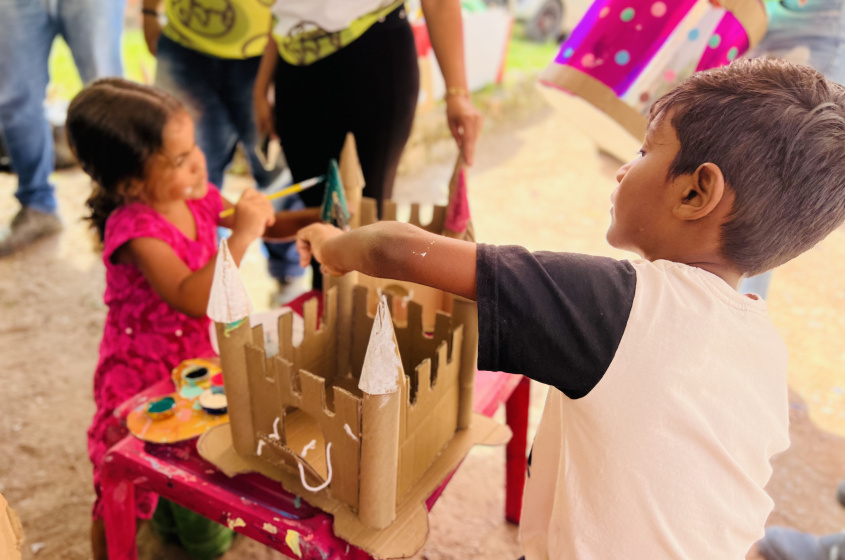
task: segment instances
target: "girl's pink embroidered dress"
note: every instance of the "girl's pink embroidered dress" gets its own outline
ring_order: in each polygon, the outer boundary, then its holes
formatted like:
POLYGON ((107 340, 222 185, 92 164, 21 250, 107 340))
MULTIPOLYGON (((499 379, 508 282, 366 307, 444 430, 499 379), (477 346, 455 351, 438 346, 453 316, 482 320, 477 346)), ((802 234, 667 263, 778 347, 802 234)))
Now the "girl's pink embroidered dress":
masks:
MULTIPOLYGON (((106 288, 104 300, 109 309, 100 348, 99 362, 94 377, 94 396, 97 409, 88 433, 88 450, 94 469, 94 481, 97 497, 93 510, 94 519, 102 518, 100 468, 107 449, 127 434, 127 430, 114 415, 115 409, 127 399, 163 379, 169 378, 171 370, 184 359, 215 356, 209 340, 209 318, 191 318, 170 307, 153 289, 136 266, 114 263, 111 258, 121 246, 134 238, 149 237, 159 239, 171 246, 179 258, 193 271, 199 270, 215 255, 217 248, 216 228, 222 201, 217 189, 210 185, 204 199, 186 201, 196 222, 196 240, 190 239, 152 208, 140 203, 133 203, 120 207, 109 217, 106 225, 103 258, 106 269, 106 288)), ((136 497, 136 516, 146 520, 153 514, 157 500, 156 494, 138 490, 136 497)))

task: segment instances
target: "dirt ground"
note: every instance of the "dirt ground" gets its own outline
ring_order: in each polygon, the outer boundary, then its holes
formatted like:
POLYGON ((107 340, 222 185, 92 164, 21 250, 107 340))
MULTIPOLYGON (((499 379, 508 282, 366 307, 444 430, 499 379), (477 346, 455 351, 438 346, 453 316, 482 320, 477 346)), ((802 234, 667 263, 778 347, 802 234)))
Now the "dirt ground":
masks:
MULTIPOLYGON (((90 184, 79 170, 55 174, 66 230, 62 233, 0 263, 0 491, 22 518, 26 537, 24 558, 82 560, 89 558, 89 513, 93 495, 84 434, 93 412, 91 385, 105 313, 103 267, 80 218, 90 184)), ((818 534, 841 530, 845 525, 845 511, 835 500, 836 485, 845 475, 845 346, 845 290, 839 281, 845 274, 845 233, 839 230, 819 246, 776 272, 770 294, 770 311, 790 350, 791 423, 792 447, 774 460, 774 475, 768 488, 776 504, 768 523, 787 525, 818 534)), ((478 161, 469 178, 471 203, 478 237, 483 242, 521 244, 533 249, 576 251, 620 257, 628 256, 609 247, 604 239, 617 162, 598 154, 592 142, 559 117, 548 113, 532 121, 481 139, 478 161)), ((503 522, 504 449, 479 447, 470 454, 432 512, 430 538, 417 560, 476 559, 513 560, 520 555, 516 528, 503 522)), ((451 165, 447 161, 398 180, 396 200, 436 201, 444 196, 451 165)), ((256 307, 266 308, 274 286, 265 273, 262 254, 253 246, 243 266, 256 307)), ((242 537, 224 559, 276 559, 282 556, 242 537)), ((185 558, 177 550, 164 547, 142 527, 140 539, 142 559, 185 558)), ((0 222, 6 223, 18 208, 13 198, 16 177, 0 174, 0 222)), ((539 384, 532 389, 532 435, 542 409, 544 391, 539 384)), ((245 181, 229 177, 223 192, 234 199, 245 181)))

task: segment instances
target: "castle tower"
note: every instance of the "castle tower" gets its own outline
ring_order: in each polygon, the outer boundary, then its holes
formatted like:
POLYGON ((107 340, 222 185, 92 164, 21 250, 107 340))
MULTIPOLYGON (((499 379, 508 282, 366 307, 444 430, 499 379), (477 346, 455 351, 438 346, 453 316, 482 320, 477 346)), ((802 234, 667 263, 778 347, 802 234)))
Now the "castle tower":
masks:
POLYGON ((362 522, 369 526, 381 529, 392 523, 396 516, 399 453, 400 411, 402 404, 402 393, 400 387, 405 375, 386 298, 382 297, 379 303, 362 370, 359 387, 363 392, 361 462, 360 474, 359 517, 362 522))
POLYGON ((252 305, 235 263, 228 248, 227 242, 224 238, 220 243, 216 260, 214 276, 210 293, 207 314, 215 323, 224 381, 227 390, 228 408, 233 439, 237 453, 250 454, 255 450, 256 438, 252 420, 250 393, 245 351, 247 343, 253 343, 249 315, 252 311, 252 305))

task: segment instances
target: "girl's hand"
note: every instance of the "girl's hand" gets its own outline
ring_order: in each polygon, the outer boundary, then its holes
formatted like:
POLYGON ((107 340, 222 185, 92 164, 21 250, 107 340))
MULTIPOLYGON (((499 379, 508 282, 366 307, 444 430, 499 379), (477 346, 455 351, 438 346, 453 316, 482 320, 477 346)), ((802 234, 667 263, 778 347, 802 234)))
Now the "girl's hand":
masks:
POLYGON ((303 268, 309 266, 312 256, 321 263, 323 272, 336 276, 340 276, 350 271, 342 268, 339 263, 327 262, 324 252, 325 244, 330 240, 344 233, 343 231, 331 225, 319 223, 305 227, 298 232, 296 242, 296 246, 300 254, 300 264, 303 268))
POLYGON ((262 236, 266 228, 272 226, 275 222, 275 213, 272 204, 265 196, 250 188, 245 191, 235 206, 234 221, 232 228, 233 236, 243 237, 248 243, 262 236))
POLYGON ((468 97, 461 95, 447 96, 447 119, 451 132, 463 154, 464 159, 467 165, 472 165, 474 161, 474 155, 475 145, 481 131, 483 120, 483 116, 474 106, 468 97))
POLYGON ((143 26, 144 38, 149 51, 153 56, 157 56, 157 44, 162 31, 161 25, 159 19, 150 15, 145 14, 142 16, 143 26))

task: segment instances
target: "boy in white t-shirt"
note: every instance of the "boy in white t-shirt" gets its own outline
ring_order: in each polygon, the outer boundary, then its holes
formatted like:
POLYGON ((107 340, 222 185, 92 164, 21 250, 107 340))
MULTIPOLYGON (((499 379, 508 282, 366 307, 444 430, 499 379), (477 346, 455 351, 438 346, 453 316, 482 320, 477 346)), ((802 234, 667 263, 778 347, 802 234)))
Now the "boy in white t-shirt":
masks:
POLYGON ((637 252, 643 259, 631 261, 476 244, 437 236, 401 222, 383 222, 345 234, 326 225, 313 225, 300 231, 298 243, 304 263, 314 255, 331 274, 354 271, 429 285, 479 301, 479 368, 522 374, 551 386, 532 452, 520 531, 526 560, 565 559, 742 559, 760 535, 773 502, 763 489, 771 474, 770 457, 789 447, 785 346, 771 323, 764 300, 735 291, 741 277, 777 267, 812 247, 845 220, 845 89, 808 67, 760 59, 738 61, 724 68, 698 73, 655 103, 641 156, 618 171, 607 238, 613 246, 637 252))

